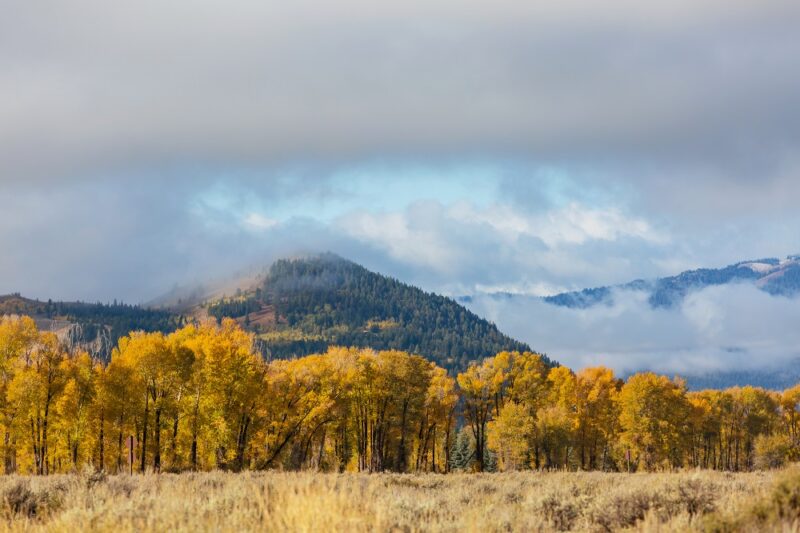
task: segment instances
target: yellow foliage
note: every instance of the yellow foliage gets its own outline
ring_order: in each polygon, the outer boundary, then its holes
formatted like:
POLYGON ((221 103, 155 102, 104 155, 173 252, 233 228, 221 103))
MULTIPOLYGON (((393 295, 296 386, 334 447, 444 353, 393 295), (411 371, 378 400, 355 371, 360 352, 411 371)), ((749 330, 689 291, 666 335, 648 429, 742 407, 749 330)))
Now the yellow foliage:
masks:
POLYGON ((28 317, 0 318, 0 424, 4 472, 46 474, 79 470, 88 465, 111 472, 156 470, 263 469, 345 471, 449 472, 453 456, 480 471, 498 466, 501 470, 556 468, 562 469, 645 470, 687 467, 738 470, 777 465, 800 457, 800 385, 779 393, 749 386, 719 391, 687 392, 685 382, 649 373, 634 374, 624 384, 609 368, 597 367, 574 372, 565 366, 548 367, 541 355, 506 351, 471 365, 455 379, 425 358, 395 350, 376 351, 364 348, 330 347, 326 353, 288 360, 265 361, 255 348, 255 339, 232 320, 192 324, 170 334, 134 332, 120 339, 108 362, 93 360, 87 353, 67 351, 53 333, 39 332, 34 321, 28 317), (467 432, 454 439, 461 419, 467 432), (130 465, 128 444, 132 438, 134 463, 130 465))
POLYGON ((497 418, 488 423, 488 446, 497 453, 499 466, 502 470, 511 471, 523 469, 528 466, 528 458, 531 448, 531 441, 535 427, 535 420, 529 413, 526 407, 513 401, 505 404, 497 418))

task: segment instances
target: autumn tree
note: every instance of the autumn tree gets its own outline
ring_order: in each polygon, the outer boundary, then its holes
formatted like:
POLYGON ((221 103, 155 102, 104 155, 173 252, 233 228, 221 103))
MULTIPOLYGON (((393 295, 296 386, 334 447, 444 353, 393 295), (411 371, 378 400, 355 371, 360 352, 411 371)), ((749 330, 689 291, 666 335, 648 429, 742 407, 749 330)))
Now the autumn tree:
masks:
POLYGON ((20 367, 9 385, 8 392, 8 400, 17 410, 16 421, 22 431, 28 431, 33 461, 33 469, 35 473, 41 475, 49 473, 51 469, 49 432, 53 407, 57 396, 61 391, 65 383, 62 365, 65 355, 59 344, 57 337, 52 333, 41 333, 36 341, 20 362, 20 367))
POLYGON ((485 471, 485 451, 487 443, 486 427, 491 419, 493 409, 499 413, 499 400, 502 396, 501 389, 503 384, 502 371, 498 372, 494 359, 489 358, 479 365, 475 364, 469 366, 465 372, 459 374, 457 379, 464 403, 465 418, 471 429, 475 443, 475 451, 474 456, 478 472, 485 471))
POLYGON ((25 398, 14 399, 9 397, 9 387, 16 373, 29 358, 39 334, 34 321, 29 317, 13 317, 5 316, 0 319, 0 423, 3 433, 3 450, 4 470, 7 475, 17 470, 17 457, 16 436, 14 432, 15 423, 19 414, 19 402, 25 398))
POLYGON ((487 442, 489 447, 496 452, 500 469, 506 471, 520 470, 528 466, 532 442, 534 435, 536 420, 530 414, 526 407, 513 401, 509 401, 502 408, 498 417, 488 423, 487 432, 487 442))
POLYGON ((577 423, 577 381, 575 375, 569 368, 561 366, 552 369, 547 375, 548 388, 544 406, 539 409, 536 415, 537 465, 539 465, 538 452, 539 448, 543 452, 545 461, 544 466, 549 468, 556 467, 570 468, 572 448, 572 442, 577 423))
POLYGON ((683 462, 689 405, 686 396, 686 387, 684 382, 647 372, 635 374, 629 378, 621 390, 618 399, 620 414, 619 420, 621 429, 620 441, 625 457, 626 467, 635 469, 640 466, 650 471, 658 466, 680 467, 683 462))
POLYGON ((800 459, 800 385, 796 385, 782 392, 780 399, 781 418, 783 425, 783 430, 787 436, 792 445, 791 445, 788 458, 795 461, 800 459))
POLYGON ((66 358, 62 364, 64 385, 55 402, 55 422, 53 426, 66 462, 74 470, 78 470, 81 463, 90 462, 92 455, 92 427, 95 412, 102 412, 102 406, 95 403, 97 376, 100 368, 86 352, 79 352, 66 358))
MULTIPOLYGON (((123 467, 123 459, 125 451, 125 441, 128 436, 138 435, 138 425, 137 418, 140 402, 144 395, 143 384, 136 376, 132 358, 129 354, 120 352, 119 346, 112 354, 111 360, 100 376, 97 399, 98 408, 102 409, 103 423, 98 427, 103 433, 103 437, 100 441, 109 441, 108 451, 114 450, 113 461, 109 462, 109 466, 114 464, 114 470, 121 471, 123 467), (109 433, 104 432, 106 425, 111 429, 109 433)), ((103 444, 105 451, 107 445, 103 444)))
POLYGON ((447 471, 450 463, 451 440, 455 429, 455 416, 458 400, 455 382, 444 369, 438 367, 431 363, 431 378, 425 400, 425 410, 420 417, 419 430, 417 437, 416 470, 421 471, 447 471))
POLYGON ((275 361, 267 368, 265 387, 267 391, 264 436, 265 457, 261 463, 263 468, 281 463, 291 469, 299 469, 315 458, 319 465, 324 454, 328 425, 334 422, 338 411, 334 406, 341 398, 341 391, 337 385, 336 375, 332 375, 328 357, 317 355, 289 361, 275 361), (312 453, 316 446, 317 454, 312 453))
POLYGON ((616 438, 619 416, 617 398, 623 382, 615 377, 612 370, 604 367, 595 367, 582 370, 576 374, 575 391, 575 416, 576 420, 575 435, 579 452, 581 469, 608 469, 611 465, 611 449, 616 438))
POLYGON ((204 360, 203 379, 206 385, 207 397, 205 404, 208 410, 206 421, 214 430, 205 435, 212 442, 216 466, 240 469, 246 466, 246 452, 259 401, 264 393, 264 382, 266 371, 266 364, 253 348, 253 336, 241 329, 232 319, 224 319, 221 325, 207 340, 208 345, 204 360))

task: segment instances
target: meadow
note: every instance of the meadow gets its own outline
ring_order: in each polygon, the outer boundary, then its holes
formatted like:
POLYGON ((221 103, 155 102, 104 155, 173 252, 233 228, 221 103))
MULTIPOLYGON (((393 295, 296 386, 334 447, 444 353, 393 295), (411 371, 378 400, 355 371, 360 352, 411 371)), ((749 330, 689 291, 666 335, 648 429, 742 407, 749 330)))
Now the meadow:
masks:
POLYGON ((574 472, 430 475, 281 473, 274 472, 154 474, 137 475, 73 474, 29 477, 12 475, 0 477, 3 531, 219 531, 533 531, 728 531, 797 530, 800 501, 800 470, 792 469, 786 471, 742 473, 702 472, 621 474, 594 472, 574 472))

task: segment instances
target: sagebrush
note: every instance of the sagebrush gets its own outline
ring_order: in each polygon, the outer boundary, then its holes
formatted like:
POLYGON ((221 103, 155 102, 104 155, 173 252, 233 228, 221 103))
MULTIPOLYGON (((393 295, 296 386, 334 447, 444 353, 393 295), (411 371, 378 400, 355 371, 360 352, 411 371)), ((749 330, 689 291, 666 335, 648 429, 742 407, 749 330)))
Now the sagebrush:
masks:
POLYGON ((642 531, 733 530, 745 521, 738 513, 746 513, 759 499, 769 499, 775 490, 781 495, 768 518, 775 524, 797 512, 797 500, 791 498, 792 488, 773 489, 774 480, 786 474, 701 472, 634 474, 614 474, 595 472, 576 472, 431 475, 213 472, 206 473, 127 475, 59 475, 32 477, 6 476, 0 478, 4 530, 15 531, 240 531, 533 531, 616 531, 631 527, 642 531))

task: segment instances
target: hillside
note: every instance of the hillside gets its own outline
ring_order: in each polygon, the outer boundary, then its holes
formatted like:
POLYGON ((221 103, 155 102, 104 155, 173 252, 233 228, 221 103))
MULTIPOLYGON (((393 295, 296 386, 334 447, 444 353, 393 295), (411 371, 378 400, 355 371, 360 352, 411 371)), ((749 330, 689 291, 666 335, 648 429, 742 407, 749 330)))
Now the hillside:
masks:
POLYGON ((496 326, 472 313, 451 299, 433 294, 370 271, 350 261, 329 254, 306 259, 280 260, 273 264, 261 285, 248 291, 206 303, 203 308, 211 317, 235 317, 242 325, 258 333, 266 355, 279 358, 323 351, 330 345, 340 345, 404 350, 420 354, 451 370, 463 370, 469 361, 491 356, 502 350, 531 350, 528 346, 501 333, 496 326))
POLYGON ((63 340, 69 344, 86 350, 93 355, 107 360, 119 338, 135 330, 171 332, 184 323, 183 316, 164 310, 158 310, 114 302, 110 304, 77 302, 45 301, 25 298, 18 294, 0 295, 0 315, 28 315, 35 319, 40 329, 54 332, 63 340))

